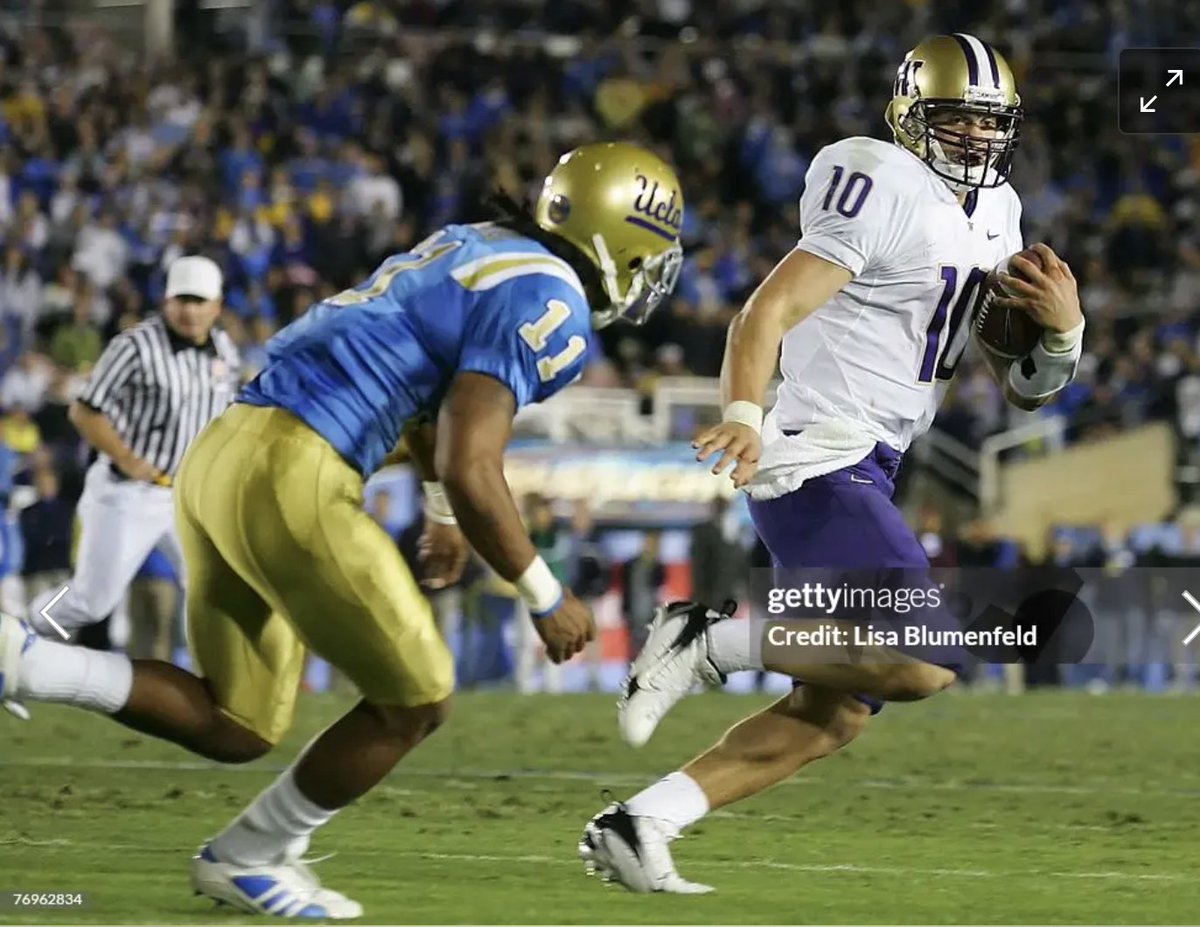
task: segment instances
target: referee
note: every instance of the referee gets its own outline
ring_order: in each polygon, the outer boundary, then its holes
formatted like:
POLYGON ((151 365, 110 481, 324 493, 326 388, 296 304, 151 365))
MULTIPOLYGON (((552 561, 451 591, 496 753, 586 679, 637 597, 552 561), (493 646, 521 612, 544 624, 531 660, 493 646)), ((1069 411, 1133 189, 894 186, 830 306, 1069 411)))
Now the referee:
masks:
MULTIPOLYGON (((106 618, 115 609, 144 561, 158 547, 183 578, 184 561, 175 527, 171 480, 189 444, 211 419, 219 415, 232 400, 240 384, 238 352, 230 337, 214 326, 221 309, 223 279, 218 265, 205 256, 184 256, 169 265, 163 311, 115 337, 102 354, 83 393, 70 407, 70 420, 99 456, 89 469, 77 510, 79 533, 74 572, 65 594, 51 608, 50 617, 67 632, 106 618)), ((40 635, 55 633, 40 611, 61 591, 53 588, 32 601, 28 618, 40 635)))

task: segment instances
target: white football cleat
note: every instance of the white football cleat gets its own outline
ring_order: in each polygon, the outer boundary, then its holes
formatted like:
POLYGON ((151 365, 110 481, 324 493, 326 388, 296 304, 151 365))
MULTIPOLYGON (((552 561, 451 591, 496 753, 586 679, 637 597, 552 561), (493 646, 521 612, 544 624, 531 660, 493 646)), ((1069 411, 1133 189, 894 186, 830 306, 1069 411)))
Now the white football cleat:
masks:
POLYGON ((605 882, 617 882, 632 892, 645 893, 656 892, 686 894, 701 894, 713 891, 711 886, 685 880, 676 872, 668 844, 679 836, 667 823, 650 817, 630 815, 624 804, 614 803, 588 822, 578 848, 588 875, 599 875, 605 882))
POLYGON ((713 622, 728 619, 736 609, 736 602, 727 601, 720 612, 696 602, 679 602, 657 608, 645 644, 631 667, 618 702, 618 721, 622 736, 631 746, 640 747, 647 742, 666 713, 698 684, 719 685, 725 683, 725 677, 709 660, 707 629, 713 622))
POLYGON ((208 845, 193 859, 192 882, 196 893, 250 913, 292 918, 317 919, 351 919, 361 917, 364 911, 360 904, 337 892, 324 888, 305 862, 297 858, 270 865, 246 867, 223 863, 217 860, 208 845))
POLYGON ((21 656, 38 638, 35 633, 27 624, 12 616, 0 612, 0 704, 10 713, 22 720, 29 720, 30 716, 25 706, 16 700, 15 696, 18 686, 21 656))

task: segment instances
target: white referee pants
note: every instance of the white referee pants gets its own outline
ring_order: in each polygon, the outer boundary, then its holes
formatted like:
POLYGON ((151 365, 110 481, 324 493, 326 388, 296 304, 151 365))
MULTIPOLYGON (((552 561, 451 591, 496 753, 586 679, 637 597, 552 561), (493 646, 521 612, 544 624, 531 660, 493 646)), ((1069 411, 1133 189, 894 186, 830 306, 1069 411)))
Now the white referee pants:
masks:
POLYGON ((522 694, 532 694, 539 691, 554 694, 563 693, 563 667, 552 662, 545 653, 545 648, 535 628, 527 607, 523 601, 518 599, 515 603, 514 645, 515 661, 514 673, 517 690, 522 694), (534 678, 540 674, 540 679, 534 678))
MULTIPOLYGON (((142 565, 155 548, 159 548, 172 564, 182 581, 184 574, 184 558, 176 529, 172 489, 147 483, 119 480, 113 475, 107 458, 101 457, 89 469, 77 510, 80 533, 75 559, 74 575, 67 581, 68 591, 50 608, 49 615, 67 632, 102 620, 116 608, 142 565)), ((30 603, 29 622, 42 636, 56 636, 56 632, 40 613, 61 588, 46 591, 30 603)))

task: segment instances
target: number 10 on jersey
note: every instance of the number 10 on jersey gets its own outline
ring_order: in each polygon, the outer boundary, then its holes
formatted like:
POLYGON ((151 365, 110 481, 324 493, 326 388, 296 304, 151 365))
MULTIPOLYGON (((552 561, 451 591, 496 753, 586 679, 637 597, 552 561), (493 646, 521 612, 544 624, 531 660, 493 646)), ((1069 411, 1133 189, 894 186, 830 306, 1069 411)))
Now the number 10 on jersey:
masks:
POLYGON ((980 285, 986 277, 986 271, 977 267, 970 269, 959 291, 959 268, 952 265, 941 265, 940 278, 944 287, 926 332, 925 348, 918 377, 920 383, 932 383, 934 379, 946 381, 952 378, 966 345, 965 339, 958 345, 956 337, 963 322, 973 317, 976 298, 981 292, 980 285))

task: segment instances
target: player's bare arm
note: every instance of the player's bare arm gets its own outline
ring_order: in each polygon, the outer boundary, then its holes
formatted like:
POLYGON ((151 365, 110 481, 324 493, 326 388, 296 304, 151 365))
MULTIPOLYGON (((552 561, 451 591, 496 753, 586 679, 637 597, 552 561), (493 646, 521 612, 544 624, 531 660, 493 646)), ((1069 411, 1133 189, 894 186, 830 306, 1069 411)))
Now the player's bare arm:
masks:
POLYGON ((1040 243, 1030 249, 1040 260, 1034 261, 1020 253, 1011 259, 1011 267, 1021 274, 1001 273, 999 280, 1011 295, 996 297, 997 306, 1025 313, 1044 330, 1039 344, 1026 358, 1013 362, 998 356, 981 343, 990 369, 1003 388, 1006 400, 1021 409, 1033 411, 1052 401, 1072 379, 1080 351, 1084 322, 1075 279, 1068 265, 1047 245, 1040 243))
POLYGON ((70 421, 90 446, 109 457, 120 470, 131 479, 148 482, 157 482, 165 479, 165 475, 148 461, 137 456, 122 440, 106 415, 76 399, 69 408, 68 416, 70 421))
POLYGON ((595 625, 590 610, 554 580, 529 539, 503 473, 503 454, 510 437, 517 404, 511 391, 497 379, 481 374, 466 372, 458 375, 440 409, 434 464, 467 541, 502 578, 517 585, 535 617, 535 624, 552 660, 561 663, 580 651, 595 635, 595 625), (542 596, 540 607, 532 600, 542 596))
POLYGON ((785 334, 824 304, 853 278, 849 269, 797 248, 782 260, 755 291, 730 326, 721 374, 722 405, 725 410, 724 421, 698 436, 693 443, 700 461, 719 451, 723 452, 711 472, 720 474, 732 463, 736 463, 731 475, 735 485, 741 487, 753 477, 761 452, 762 402, 779 357, 780 347, 785 334))
POLYGON ((434 423, 424 418, 414 418, 404 428, 404 442, 422 477, 424 498, 424 526, 418 545, 418 554, 424 573, 422 584, 433 590, 448 588, 460 579, 469 554, 469 549, 442 485, 438 480, 435 464, 436 430, 434 423))

